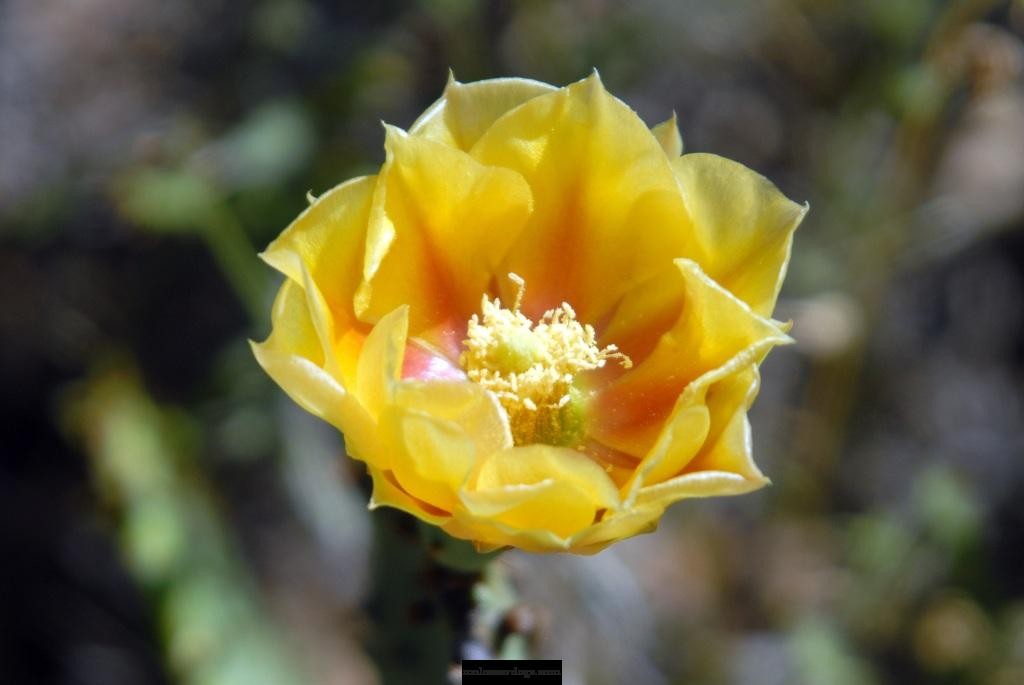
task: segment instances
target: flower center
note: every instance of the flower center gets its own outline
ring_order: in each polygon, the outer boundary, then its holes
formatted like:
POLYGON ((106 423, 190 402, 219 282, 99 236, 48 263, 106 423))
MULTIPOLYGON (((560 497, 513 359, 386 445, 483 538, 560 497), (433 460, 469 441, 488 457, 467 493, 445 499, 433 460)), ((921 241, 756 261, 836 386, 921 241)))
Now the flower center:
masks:
POLYGON ((618 358, 625 369, 633 364, 614 344, 599 349, 593 327, 577 321, 575 312, 568 303, 544 313, 536 324, 519 311, 525 289, 525 281, 514 273, 508 275, 519 289, 512 310, 502 307, 500 299, 483 296, 481 316, 474 314, 468 323, 467 336, 460 362, 469 379, 482 385, 496 396, 508 415, 512 436, 516 445, 539 443, 576 447, 581 445, 585 436, 584 414, 586 395, 575 383, 577 373, 603 367, 608 359, 618 358))

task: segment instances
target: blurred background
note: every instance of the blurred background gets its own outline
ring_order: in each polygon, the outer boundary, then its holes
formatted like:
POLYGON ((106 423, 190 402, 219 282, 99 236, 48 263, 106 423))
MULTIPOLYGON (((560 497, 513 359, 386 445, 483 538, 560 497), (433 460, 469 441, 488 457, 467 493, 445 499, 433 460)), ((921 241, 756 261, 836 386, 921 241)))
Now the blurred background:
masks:
POLYGON ((931 683, 1024 684, 1024 3, 976 0, 561 1, 327 3, 310 0, 79 0, 64 2, 0 2, 0 402, 0 682, 18 684, 371 685, 382 681, 370 644, 415 616, 388 617, 373 600, 373 532, 362 473, 344 458, 341 436, 294 407, 255 364, 245 340, 264 338, 278 277, 254 256, 318 193, 383 162, 381 120, 405 127, 440 94, 451 67, 462 82, 508 74, 565 85, 598 68, 606 85, 652 125, 677 111, 686 149, 730 156, 767 175, 790 197, 813 208, 799 231, 777 319, 793 318, 798 345, 772 352, 753 414, 755 456, 775 486, 743 498, 677 503, 656 531, 589 558, 505 553, 489 606, 511 608, 532 655, 564 659, 566 683, 702 683, 740 685, 931 683))

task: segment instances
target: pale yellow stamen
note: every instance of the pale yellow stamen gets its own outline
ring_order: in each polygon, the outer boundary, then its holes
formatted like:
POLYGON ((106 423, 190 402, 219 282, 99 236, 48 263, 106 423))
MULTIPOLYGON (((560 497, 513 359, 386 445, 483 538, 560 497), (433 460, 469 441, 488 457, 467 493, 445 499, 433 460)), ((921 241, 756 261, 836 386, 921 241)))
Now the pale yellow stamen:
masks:
POLYGON ((524 279, 513 273, 508 276, 518 287, 512 310, 502 307, 500 299, 483 296, 480 316, 474 314, 470 319, 460 363, 469 377, 495 394, 508 415, 514 442, 519 445, 537 443, 578 446, 584 436, 583 413, 585 398, 574 382, 578 373, 603 367, 609 359, 618 359, 625 369, 633 364, 614 344, 599 349, 593 327, 577 321, 575 312, 568 303, 544 313, 536 324, 519 311, 526 287, 524 279))

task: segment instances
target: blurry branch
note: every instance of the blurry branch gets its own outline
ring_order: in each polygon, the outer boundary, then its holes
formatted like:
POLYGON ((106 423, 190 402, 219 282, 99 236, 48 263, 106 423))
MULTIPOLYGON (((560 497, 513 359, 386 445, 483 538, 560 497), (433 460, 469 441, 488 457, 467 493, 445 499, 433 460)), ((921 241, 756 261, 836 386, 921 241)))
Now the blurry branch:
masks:
POLYGON ((372 562, 374 587, 367 604, 367 612, 375 627, 368 645, 385 685, 457 682, 461 659, 527 658, 529 632, 515 623, 516 596, 496 559, 498 553, 478 554, 468 542, 454 539, 434 527, 420 522, 404 512, 383 508, 374 512, 375 547, 372 562))
POLYGON ((403 512, 383 508, 372 516, 375 538, 371 568, 374 586, 366 608, 373 625, 368 648, 377 665, 384 685, 403 685, 423 682, 444 683, 452 667, 461 659, 461 646, 468 632, 467 621, 472 587, 479 577, 477 572, 455 572, 433 562, 420 538, 416 520, 403 512))
POLYGON ((195 430, 186 417, 160 407, 146 394, 134 372, 117 365, 75 386, 65 398, 62 415, 67 431, 80 440, 90 460, 97 487, 114 520, 127 566, 155 605, 168 666, 177 681, 187 685, 299 685, 308 680, 297 669, 258 599, 258 592, 217 511, 188 439, 195 430))
MULTIPOLYGON (((920 50, 921 60, 917 64, 896 63, 875 78, 881 81, 904 81, 899 118, 887 156, 877 168, 865 169, 872 190, 864 195, 872 200, 862 208, 848 232, 860 238, 850 258, 850 287, 862 310, 863 330, 870 332, 879 319, 898 260, 911 239, 912 212, 922 204, 949 138, 945 133, 953 94, 964 85, 967 74, 951 60, 950 50, 956 50, 964 33, 993 7, 999 0, 960 0, 944 4, 920 50)), ((810 505, 818 507, 831 490, 821 485, 833 478, 838 457, 846 441, 851 415, 858 402, 870 333, 856 339, 852 347, 839 357, 814 364, 801 406, 813 407, 821 422, 805 425, 791 443, 803 453, 800 462, 814 465, 815 472, 802 474, 806 481, 794 480, 810 505)), ((885 108, 880 100, 866 115, 873 116, 885 108)), ((848 182, 845 187, 861 187, 848 182)))
POLYGON ((923 602, 938 583, 956 572, 958 566, 969 567, 981 536, 981 513, 969 490, 962 485, 947 466, 935 464, 928 467, 915 484, 908 501, 909 507, 900 520, 879 512, 865 513, 853 519, 847 530, 847 563, 854 572, 852 591, 841 598, 838 613, 855 634, 864 639, 890 639, 901 629, 900 618, 909 615, 914 605, 923 602))
POLYGON ((857 285, 863 294, 869 313, 876 313, 898 258, 909 238, 910 212, 921 204, 936 166, 945 149, 949 137, 943 135, 953 94, 964 85, 967 75, 950 53, 962 48, 961 38, 977 20, 997 4, 999 0, 963 0, 949 3, 939 15, 924 47, 920 63, 912 68, 920 76, 919 87, 906 87, 901 105, 902 119, 897 126, 888 158, 882 164, 883 173, 875 175, 874 205, 865 210, 863 229, 868 238, 861 253, 857 257, 862 263, 854 272, 866 277, 857 285))
POLYGON ((150 168, 137 170, 123 178, 117 189, 118 207, 122 214, 137 224, 154 232, 166 234, 197 234, 205 241, 212 255, 253 322, 262 323, 267 315, 263 294, 266 277, 253 247, 232 208, 224 202, 223 194, 209 179, 189 170, 165 170, 150 168))
POLYGON ((225 134, 168 167, 145 166, 130 170, 114 186, 115 203, 121 213, 141 228, 163 234, 196 234, 202 237, 216 262, 253 322, 261 329, 266 325, 269 310, 265 295, 270 270, 262 266, 236 210, 228 200, 232 193, 259 196, 283 184, 304 168, 314 152, 316 137, 310 115, 299 102, 288 98, 268 102, 258 107, 225 134))
POLYGON ((266 267, 256 258, 253 246, 237 216, 229 207, 221 204, 211 213, 208 222, 202 228, 202 235, 211 253, 246 310, 251 321, 262 330, 267 319, 269 309, 266 305, 264 295, 267 278, 266 267))
POLYGON ((794 655, 803 682, 812 683, 827 683, 831 685, 874 685, 879 682, 870 665, 851 649, 841 632, 826 619, 818 617, 807 617, 800 620, 794 628, 788 642, 794 655))
MULTIPOLYGON (((921 62, 917 69, 922 75, 922 87, 908 95, 903 119, 897 131, 889 165, 893 179, 880 178, 881 208, 896 212, 909 210, 918 204, 945 146, 941 132, 951 97, 964 82, 968 75, 953 54, 963 49, 963 36, 975 23, 997 4, 1000 0, 962 0, 948 3, 938 17, 924 47, 921 62), (890 185, 884 184, 887 180, 896 182, 890 185)), ((906 231, 896 231, 898 238, 904 238, 906 231)), ((897 239, 894 249, 902 248, 897 239)))

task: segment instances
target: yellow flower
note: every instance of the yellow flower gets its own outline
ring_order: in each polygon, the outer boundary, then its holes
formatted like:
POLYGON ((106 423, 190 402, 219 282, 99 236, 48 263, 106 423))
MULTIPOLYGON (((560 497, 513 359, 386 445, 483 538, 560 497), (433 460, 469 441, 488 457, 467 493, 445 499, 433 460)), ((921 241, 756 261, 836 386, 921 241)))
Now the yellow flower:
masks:
POLYGON ((708 154, 684 154, 674 118, 649 130, 630 108, 607 93, 596 74, 562 89, 520 78, 448 84, 443 96, 406 131, 385 126, 386 159, 378 174, 349 180, 319 197, 261 256, 287 277, 273 306, 273 333, 253 350, 262 366, 298 404, 342 430, 349 453, 366 464, 374 484, 371 506, 396 506, 486 550, 508 545, 534 551, 594 552, 617 540, 654 529, 667 505, 682 498, 746 493, 768 483, 753 461, 747 412, 759 388, 758 365, 773 346, 789 342, 784 326, 770 318, 788 261, 793 231, 807 209, 785 198, 767 179, 736 163, 708 154))

